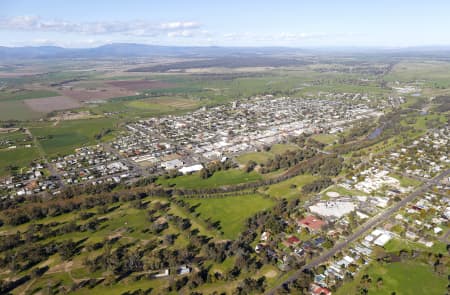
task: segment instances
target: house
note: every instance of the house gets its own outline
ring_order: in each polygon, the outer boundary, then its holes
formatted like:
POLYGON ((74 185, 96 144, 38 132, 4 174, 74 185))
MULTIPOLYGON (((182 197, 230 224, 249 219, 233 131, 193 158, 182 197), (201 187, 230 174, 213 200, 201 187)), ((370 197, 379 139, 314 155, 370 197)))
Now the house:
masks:
POLYGON ((313 232, 316 232, 321 230, 322 228, 326 223, 326 222, 312 215, 310 215, 306 217, 297 221, 299 227, 306 228, 313 232))
POLYGON ((320 286, 314 283, 312 283, 310 287, 311 294, 314 295, 330 295, 332 294, 330 290, 326 288, 320 286))
POLYGON ((188 274, 192 271, 191 270, 187 265, 183 265, 181 266, 177 269, 177 273, 180 275, 188 274))
POLYGON ((261 241, 265 241, 264 242, 268 241, 269 237, 270 237, 270 233, 266 231, 262 233, 261 237, 261 241))
POLYGON ((297 237, 293 236, 292 236, 287 239, 286 239, 284 243, 286 246, 290 246, 295 245, 299 243, 300 243, 300 241, 297 237))

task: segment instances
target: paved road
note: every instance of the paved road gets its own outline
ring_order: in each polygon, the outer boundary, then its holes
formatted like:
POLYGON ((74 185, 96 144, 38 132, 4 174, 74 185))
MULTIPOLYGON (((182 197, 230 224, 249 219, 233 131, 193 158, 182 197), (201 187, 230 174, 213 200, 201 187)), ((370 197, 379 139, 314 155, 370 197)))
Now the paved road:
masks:
POLYGON ((386 220, 401 208, 425 192, 431 187, 441 181, 446 176, 450 175, 450 168, 428 182, 424 184, 415 190, 409 195, 400 201, 379 214, 375 216, 360 227, 344 241, 337 243, 334 247, 301 268, 283 282, 266 293, 271 295, 283 285, 294 281, 305 270, 313 268, 325 262, 344 249, 350 244, 361 237, 361 236, 374 227, 386 220))

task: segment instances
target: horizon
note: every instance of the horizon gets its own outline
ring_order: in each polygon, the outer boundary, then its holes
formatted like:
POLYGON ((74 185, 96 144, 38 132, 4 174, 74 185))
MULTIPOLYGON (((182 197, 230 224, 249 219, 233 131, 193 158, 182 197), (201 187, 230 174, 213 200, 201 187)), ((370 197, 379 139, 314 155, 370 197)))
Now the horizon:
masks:
POLYGON ((91 48, 109 44, 126 43, 167 46, 224 47, 280 47, 303 48, 396 48, 450 46, 450 37, 445 33, 445 28, 450 27, 450 22, 445 14, 450 8, 450 4, 443 1, 432 1, 426 4, 415 1, 397 1, 393 3, 383 0, 376 3, 362 3, 352 0, 336 3, 332 1, 322 1, 314 3, 307 1, 284 1, 280 3, 273 3, 269 1, 251 1, 243 3, 236 1, 211 5, 204 1, 157 3, 140 1, 124 4, 119 1, 78 1, 74 3, 60 3, 56 4, 49 0, 31 2, 20 1, 5 1, 0 4, 0 30, 1 46, 12 47, 35 46, 57 46, 67 48, 91 48))

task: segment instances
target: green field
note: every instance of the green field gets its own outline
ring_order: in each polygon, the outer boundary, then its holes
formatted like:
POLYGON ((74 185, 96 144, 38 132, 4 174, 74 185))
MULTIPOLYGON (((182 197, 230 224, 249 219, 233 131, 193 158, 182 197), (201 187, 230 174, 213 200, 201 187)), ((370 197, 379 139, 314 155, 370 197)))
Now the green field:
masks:
POLYGON ((240 155, 235 159, 242 165, 246 165, 249 161, 253 161, 259 164, 262 164, 266 162, 271 158, 273 157, 273 154, 269 152, 251 152, 240 155))
POLYGON ((292 144, 274 144, 269 151, 251 152, 240 155, 235 159, 242 165, 246 164, 250 161, 254 161, 259 164, 263 164, 269 160, 269 159, 274 157, 277 154, 282 154, 289 150, 293 151, 298 149, 300 148, 296 145, 292 144))
POLYGON ((407 187, 411 186, 415 187, 421 184, 421 182, 415 179, 410 178, 406 177, 396 174, 392 174, 388 175, 394 178, 399 180, 402 187, 407 187))
POLYGON ((219 171, 215 173, 210 177, 206 179, 202 179, 200 176, 200 173, 195 173, 190 175, 178 176, 180 177, 166 179, 160 178, 157 183, 167 186, 173 186, 181 188, 190 189, 194 189, 209 188, 218 187, 226 185, 232 185, 241 183, 252 182, 257 181, 262 179, 261 175, 255 172, 247 173, 241 170, 237 169, 232 169, 224 171, 219 171))
POLYGON ((194 211, 200 213, 200 218, 205 219, 211 219, 212 222, 219 221, 225 238, 234 239, 239 235, 244 225, 245 220, 255 214, 256 212, 268 209, 274 204, 274 201, 269 198, 258 195, 246 195, 242 196, 219 198, 197 199, 186 199, 187 202, 192 205, 199 205, 194 211))
POLYGON ((10 165, 15 166, 19 168, 29 168, 29 166, 32 161, 40 158, 39 152, 36 148, 33 147, 29 148, 19 148, 11 150, 3 149, 5 150, 0 150, 0 175, 5 175, 9 174, 9 170, 6 168, 10 165))
POLYGON ((305 184, 310 183, 318 178, 318 177, 310 175, 300 175, 295 177, 294 177, 285 181, 270 186, 265 192, 271 196, 277 198, 284 198, 288 199, 301 196, 302 195, 301 190, 305 184))
POLYGON ((50 97, 58 96, 59 94, 53 91, 41 90, 23 90, 19 91, 13 92, 0 91, 0 100, 1 102, 10 101, 19 101, 27 99, 39 98, 50 97))
POLYGON ((330 144, 334 143, 337 139, 337 136, 333 134, 317 134, 312 136, 313 139, 324 144, 330 144))
MULTIPOLYGON (((446 294, 447 290, 447 281, 446 277, 441 277, 434 273, 431 266, 416 262, 409 262, 382 264, 375 262, 362 272, 371 276, 372 281, 368 289, 370 294, 380 295, 391 294, 394 292, 398 295, 415 295, 419 294, 436 295, 446 294), (383 283, 378 287, 376 282, 381 276, 383 283)), ((357 294, 357 285, 362 274, 360 274, 352 281, 343 285, 336 293, 338 295, 357 294)))
POLYGON ((44 127, 34 128, 30 129, 32 133, 39 141, 43 149, 48 156, 53 157, 57 156, 59 154, 63 155, 66 154, 73 153, 74 149, 82 146, 94 144, 98 142, 95 138, 95 135, 99 133, 103 130, 109 129, 114 130, 116 129, 116 123, 111 119, 90 119, 88 120, 84 120, 64 121, 55 126, 51 125, 44 127))
POLYGON ((270 150, 271 153, 276 154, 282 154, 288 151, 294 151, 299 149, 300 148, 296 145, 292 144, 273 144, 270 150))

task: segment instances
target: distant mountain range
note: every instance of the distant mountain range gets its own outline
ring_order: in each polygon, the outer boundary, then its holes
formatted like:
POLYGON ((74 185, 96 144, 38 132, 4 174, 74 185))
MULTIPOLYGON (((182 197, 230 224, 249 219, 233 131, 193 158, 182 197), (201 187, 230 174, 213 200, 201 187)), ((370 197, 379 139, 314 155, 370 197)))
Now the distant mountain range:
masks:
POLYGON ((416 55, 427 55, 443 57, 450 57, 450 46, 439 46, 417 47, 391 49, 379 48, 348 47, 344 48, 326 48, 308 49, 284 47, 220 47, 212 46, 208 47, 182 46, 167 46, 121 43, 117 43, 91 48, 66 48, 54 46, 20 47, 4 47, 0 46, 0 59, 42 59, 65 58, 112 58, 147 57, 179 57, 183 56, 190 57, 203 57, 259 55, 296 55, 335 54, 339 55, 346 54, 377 54, 393 56, 403 55, 407 56, 416 55))

